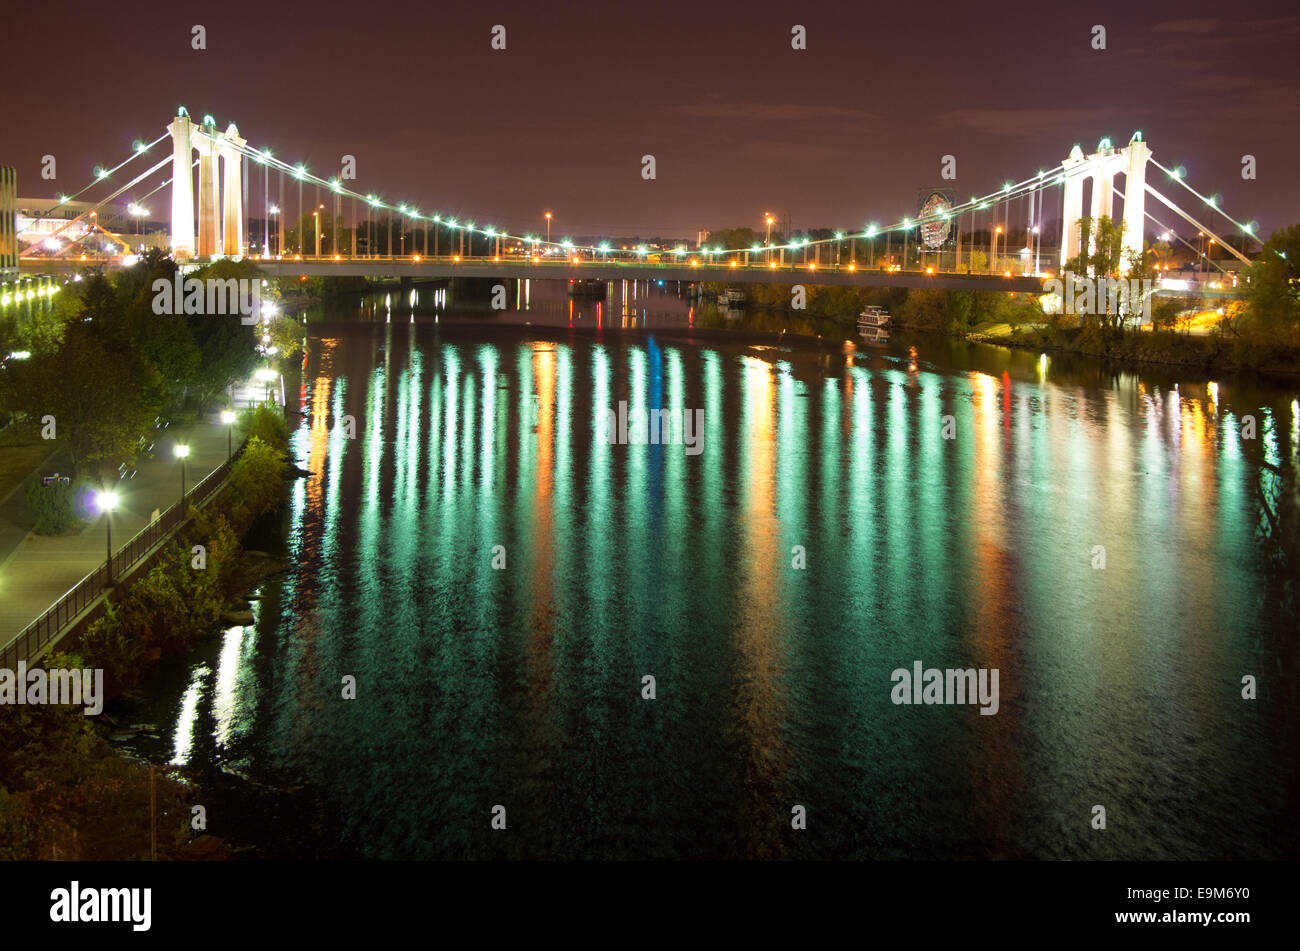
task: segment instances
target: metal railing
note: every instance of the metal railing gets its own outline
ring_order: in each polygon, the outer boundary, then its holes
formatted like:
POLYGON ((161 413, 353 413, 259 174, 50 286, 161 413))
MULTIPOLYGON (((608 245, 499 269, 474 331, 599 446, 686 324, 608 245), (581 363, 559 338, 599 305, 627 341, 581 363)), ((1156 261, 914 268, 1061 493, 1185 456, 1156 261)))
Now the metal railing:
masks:
POLYGON ((39 617, 23 629, 0 653, 0 669, 15 669, 18 661, 27 661, 53 641, 57 641, 80 614, 104 594, 108 578, 120 579, 139 565, 144 558, 185 523, 188 506, 201 507, 225 484, 234 458, 217 467, 187 493, 183 502, 179 500, 112 554, 112 571, 106 574, 108 563, 101 564, 77 583, 39 617))

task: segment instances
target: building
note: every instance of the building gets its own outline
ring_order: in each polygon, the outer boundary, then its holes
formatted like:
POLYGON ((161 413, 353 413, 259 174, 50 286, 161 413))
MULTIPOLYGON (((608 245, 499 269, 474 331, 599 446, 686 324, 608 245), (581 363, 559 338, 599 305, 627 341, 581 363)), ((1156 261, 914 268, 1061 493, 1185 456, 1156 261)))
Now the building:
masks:
POLYGON ((18 276, 17 202, 16 169, 8 166, 0 166, 0 280, 18 276))
POLYGON ((82 253, 120 253, 129 250, 138 252, 148 247, 167 247, 165 226, 150 218, 148 210, 132 204, 95 203, 71 200, 61 202, 56 198, 16 198, 16 229, 22 253, 34 256, 50 256, 63 254, 68 245, 76 243, 82 253))

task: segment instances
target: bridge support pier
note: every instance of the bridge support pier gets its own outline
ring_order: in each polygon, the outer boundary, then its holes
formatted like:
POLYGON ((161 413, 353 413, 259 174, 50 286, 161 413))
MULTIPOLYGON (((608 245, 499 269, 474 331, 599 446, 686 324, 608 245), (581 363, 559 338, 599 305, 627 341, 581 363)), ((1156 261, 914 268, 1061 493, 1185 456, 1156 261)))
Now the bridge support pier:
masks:
POLYGON ((217 176, 218 153, 215 142, 215 130, 205 125, 204 134, 196 139, 200 154, 199 171, 198 220, 198 256, 211 257, 221 252, 221 229, 217 209, 219 205, 219 182, 217 176))
POLYGON ((191 257, 195 254, 195 240, 193 196, 191 122, 183 108, 168 127, 173 143, 171 241, 173 252, 178 258, 191 257))
POLYGON ((1145 197, 1146 191, 1145 174, 1151 151, 1145 142, 1138 138, 1129 143, 1124 198, 1124 221, 1125 227, 1122 243, 1124 250, 1120 273, 1127 273, 1130 269, 1129 259, 1139 260, 1143 251, 1143 237, 1145 229, 1145 197))
POLYGON ((219 149, 223 167, 223 227, 224 239, 221 252, 229 256, 241 256, 245 246, 242 175, 242 153, 237 149, 245 144, 245 140, 240 137, 236 126, 232 121, 224 134, 219 149))

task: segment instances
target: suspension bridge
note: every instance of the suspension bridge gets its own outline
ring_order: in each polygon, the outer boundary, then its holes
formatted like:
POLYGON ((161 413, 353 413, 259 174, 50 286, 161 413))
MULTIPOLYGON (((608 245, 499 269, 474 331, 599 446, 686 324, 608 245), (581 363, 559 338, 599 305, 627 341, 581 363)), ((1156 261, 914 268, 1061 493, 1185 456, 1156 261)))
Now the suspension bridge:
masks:
MULTIPOLYGON (((248 142, 233 121, 221 131, 211 114, 196 123, 182 106, 157 139, 135 142, 130 154, 115 165, 96 167, 91 180, 75 193, 60 197, 45 217, 74 201, 84 210, 20 255, 24 271, 51 273, 92 264, 125 265, 135 260, 129 240, 114 232, 115 218, 100 213, 126 197, 136 209, 161 191, 170 199, 168 249, 179 262, 198 264, 225 257, 253 259, 271 276, 325 275, 423 279, 469 277, 806 283, 1032 292, 1097 238, 1081 234, 1085 188, 1089 189, 1090 218, 1114 217, 1114 199, 1123 201, 1121 274, 1146 252, 1146 234, 1165 234, 1205 260, 1208 240, 1245 264, 1249 259, 1223 236, 1231 232, 1253 239, 1257 225, 1228 215, 1217 196, 1203 194, 1190 185, 1182 168, 1162 166, 1138 131, 1121 147, 1104 138, 1090 154, 1077 144, 1060 163, 967 201, 943 203, 929 213, 813 238, 731 247, 707 242, 666 247, 607 240, 558 239, 481 224, 469 217, 422 211, 419 205, 356 190, 341 174, 326 178, 248 142), (1044 208, 1059 209, 1060 240, 1044 248, 1044 208), (1172 197, 1157 189, 1148 178, 1153 168, 1166 174, 1172 197), (284 217, 296 194, 296 226, 286 234, 284 217), (170 154, 150 163, 152 150, 170 139, 170 154), (1008 251, 1013 229, 1022 232, 1024 247, 1008 251), (1168 224, 1176 220, 1195 229, 1194 237, 1168 224), (86 242, 107 235, 109 247, 86 242)), ((1208 280, 1157 283, 1157 292, 1232 293, 1234 284, 1218 262, 1210 259, 1208 280)))

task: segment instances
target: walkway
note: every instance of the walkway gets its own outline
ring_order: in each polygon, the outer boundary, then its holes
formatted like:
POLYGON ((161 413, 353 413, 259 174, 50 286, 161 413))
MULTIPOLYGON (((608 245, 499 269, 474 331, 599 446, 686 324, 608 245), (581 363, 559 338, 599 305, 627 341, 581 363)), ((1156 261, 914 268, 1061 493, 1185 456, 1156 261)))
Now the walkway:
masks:
MULTIPOLYGON (((99 516, 78 534, 58 537, 40 536, 24 530, 32 522, 25 512, 22 486, 0 504, 0 647, 8 643, 90 572, 104 563, 106 552, 106 520, 99 516)), ((112 518, 112 543, 117 550, 149 523, 155 510, 162 511, 180 499, 181 467, 172 450, 179 441, 191 446, 184 470, 187 491, 227 460, 227 427, 219 422, 219 408, 197 423, 185 425, 175 424, 156 433, 155 459, 142 462, 134 478, 116 482, 120 503, 112 518)), ((239 396, 261 398, 264 390, 260 387, 236 390, 239 396)), ((246 398, 235 402, 246 405, 246 398)))

